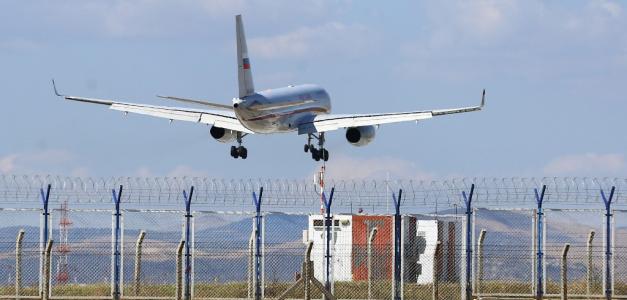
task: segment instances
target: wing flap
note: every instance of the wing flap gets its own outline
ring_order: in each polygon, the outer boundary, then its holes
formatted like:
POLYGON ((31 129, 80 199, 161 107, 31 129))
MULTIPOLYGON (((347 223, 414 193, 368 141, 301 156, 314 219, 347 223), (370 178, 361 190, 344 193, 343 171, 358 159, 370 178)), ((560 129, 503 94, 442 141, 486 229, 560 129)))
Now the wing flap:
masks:
POLYGON ((482 110, 485 104, 485 90, 483 90, 481 102, 478 106, 426 111, 401 112, 397 113, 367 114, 343 115, 328 115, 316 116, 313 120, 299 124, 299 134, 330 131, 342 128, 365 126, 372 126, 384 124, 411 121, 416 121, 428 119, 437 116, 476 111, 482 110))
POLYGON ((110 109, 125 112, 135 113, 174 120, 177 120, 193 122, 199 122, 201 118, 201 113, 197 112, 183 111, 169 108, 141 105, 119 103, 115 103, 110 106, 110 109))
POLYGON ((128 103, 102 99, 59 95, 67 100, 83 102, 104 105, 108 105, 110 109, 127 113, 132 113, 174 120, 185 121, 213 125, 227 129, 247 133, 254 133, 243 126, 239 121, 232 110, 226 111, 215 111, 198 109, 148 105, 144 104, 128 103))
MULTIPOLYGON (((308 127, 307 123, 303 124, 303 131, 310 131, 314 128, 316 132, 322 132, 336 130, 342 128, 377 125, 408 121, 414 121, 428 119, 432 117, 432 113, 429 111, 424 112, 389 113, 381 114, 348 115, 326 115, 316 117, 308 127)), ((305 133, 312 133, 310 132, 302 132, 305 133)))
POLYGON ((186 103, 190 103, 204 106, 209 107, 214 109, 225 110, 232 110, 232 106, 222 104, 214 103, 202 100, 193 99, 178 97, 157 95, 157 97, 164 99, 172 100, 186 103))

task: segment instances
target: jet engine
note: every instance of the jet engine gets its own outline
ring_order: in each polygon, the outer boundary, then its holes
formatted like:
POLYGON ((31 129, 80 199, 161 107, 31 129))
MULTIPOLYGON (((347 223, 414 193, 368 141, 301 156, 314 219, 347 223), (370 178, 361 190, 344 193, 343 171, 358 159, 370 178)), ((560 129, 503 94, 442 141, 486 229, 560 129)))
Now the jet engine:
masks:
POLYGON ((220 142, 225 143, 229 142, 235 139, 237 135, 237 132, 235 131, 219 127, 213 126, 212 126, 210 130, 210 133, 212 137, 220 142))
POLYGON ((361 126, 357 127, 351 127, 347 128, 346 133, 346 138, 348 142, 354 146, 364 146, 370 143, 374 139, 376 130, 374 126, 361 126))

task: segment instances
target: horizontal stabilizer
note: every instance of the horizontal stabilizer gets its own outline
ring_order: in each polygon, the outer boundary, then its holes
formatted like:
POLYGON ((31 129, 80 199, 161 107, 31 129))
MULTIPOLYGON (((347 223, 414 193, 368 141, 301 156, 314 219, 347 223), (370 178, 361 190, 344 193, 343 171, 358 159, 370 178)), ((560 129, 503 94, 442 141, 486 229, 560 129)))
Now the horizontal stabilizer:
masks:
POLYGON ((170 96, 165 96, 157 95, 157 97, 186 103, 191 103, 205 106, 210 107, 215 109, 232 110, 232 107, 229 105, 220 104, 208 102, 207 101, 191 99, 178 97, 170 96))

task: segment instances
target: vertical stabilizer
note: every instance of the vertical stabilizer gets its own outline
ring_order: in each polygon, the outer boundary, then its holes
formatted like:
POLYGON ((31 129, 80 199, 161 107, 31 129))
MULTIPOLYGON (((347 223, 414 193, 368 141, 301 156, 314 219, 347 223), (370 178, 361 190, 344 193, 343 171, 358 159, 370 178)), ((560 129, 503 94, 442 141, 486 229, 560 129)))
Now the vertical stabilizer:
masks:
POLYGON ((254 87, 252 78, 251 65, 250 60, 248 54, 247 47, 243 25, 241 15, 236 15, 236 31, 237 49, 238 71, 239 99, 240 98, 254 93, 254 87))

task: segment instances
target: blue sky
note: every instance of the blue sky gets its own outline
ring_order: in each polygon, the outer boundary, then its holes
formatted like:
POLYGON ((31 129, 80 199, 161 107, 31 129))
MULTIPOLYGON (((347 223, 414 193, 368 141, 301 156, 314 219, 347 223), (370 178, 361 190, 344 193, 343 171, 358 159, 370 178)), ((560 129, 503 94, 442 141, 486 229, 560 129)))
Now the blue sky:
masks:
POLYGON ((319 166, 301 150, 306 138, 295 134, 247 137, 248 160, 233 160, 228 153, 230 145, 213 141, 206 126, 133 115, 128 116, 96 106, 62 101, 51 93, 50 78, 54 77, 63 93, 163 105, 172 104, 154 97, 158 93, 229 103, 237 92, 233 15, 243 13, 256 88, 262 89, 301 83, 319 83, 331 94, 334 113, 387 112, 464 106, 478 104, 482 88, 487 88, 487 108, 482 112, 433 119, 423 122, 381 126, 374 143, 360 149, 347 144, 342 130, 327 135, 331 158, 326 168, 333 177, 351 178, 384 177, 426 179, 459 176, 626 176, 627 124, 627 7, 620 1, 392 1, 383 4, 377 1, 260 1, 226 0, 28 1, 6 0, 0 10, 0 85, 2 89, 0 117, 0 173, 29 173, 89 176, 179 176, 244 177, 310 177, 319 166))

